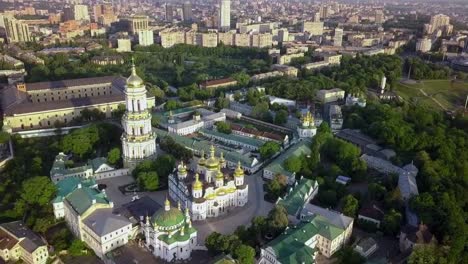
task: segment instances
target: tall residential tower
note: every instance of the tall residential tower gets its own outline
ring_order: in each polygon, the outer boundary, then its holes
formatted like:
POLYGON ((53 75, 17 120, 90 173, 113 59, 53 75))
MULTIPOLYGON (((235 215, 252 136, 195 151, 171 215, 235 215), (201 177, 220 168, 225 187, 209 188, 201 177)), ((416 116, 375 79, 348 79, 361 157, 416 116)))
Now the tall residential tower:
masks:
POLYGON ((229 31, 230 27, 230 17, 231 1, 229 0, 220 0, 219 17, 219 29, 222 31, 229 31))

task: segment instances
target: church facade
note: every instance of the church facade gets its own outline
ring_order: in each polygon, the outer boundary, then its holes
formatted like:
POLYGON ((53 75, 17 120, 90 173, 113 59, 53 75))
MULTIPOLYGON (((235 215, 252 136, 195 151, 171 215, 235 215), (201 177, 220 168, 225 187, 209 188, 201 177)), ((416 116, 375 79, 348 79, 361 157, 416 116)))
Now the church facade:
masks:
POLYGON ((146 221, 141 225, 146 239, 145 246, 151 251, 153 255, 169 262, 180 260, 185 260, 189 259, 192 251, 197 244, 197 231, 193 228, 188 208, 185 211, 185 215, 182 211, 179 203, 177 208, 171 207, 169 200, 167 198, 165 202, 165 207, 155 212, 155 213, 151 218, 146 216, 146 221))
POLYGON ((151 120, 151 113, 149 109, 146 94, 147 92, 143 81, 136 73, 136 69, 134 63, 132 63, 132 72, 129 78, 127 79, 124 94, 125 92, 126 111, 121 121, 124 132, 121 137, 124 166, 127 168, 133 169, 137 163, 147 158, 155 157, 156 153, 156 134, 152 131, 151 120))
POLYGON ((314 118, 310 112, 308 111, 305 115, 301 117, 301 126, 297 126, 297 131, 300 138, 310 138, 314 137, 317 131, 315 124, 314 118))
POLYGON ((211 145, 209 158, 206 160, 203 152, 194 171, 188 171, 186 166, 182 161, 174 173, 169 176, 169 196, 175 201, 179 202, 190 209, 194 221, 217 217, 226 214, 233 209, 237 207, 243 207, 248 201, 248 186, 244 181, 244 172, 239 163, 233 174, 226 167, 226 162, 221 152, 220 158, 215 156, 215 148, 211 145))

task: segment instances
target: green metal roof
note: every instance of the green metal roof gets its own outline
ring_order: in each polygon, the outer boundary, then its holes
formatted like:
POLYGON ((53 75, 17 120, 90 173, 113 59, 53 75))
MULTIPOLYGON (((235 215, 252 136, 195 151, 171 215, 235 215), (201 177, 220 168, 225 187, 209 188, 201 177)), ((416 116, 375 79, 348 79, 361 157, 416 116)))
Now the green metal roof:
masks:
POLYGON ((210 135, 217 137, 224 138, 227 140, 232 140, 243 143, 249 145, 254 146, 258 148, 262 146, 262 145, 266 142, 261 140, 253 138, 248 137, 244 137, 233 134, 225 134, 217 131, 205 129, 198 131, 203 134, 210 135))
MULTIPOLYGON (((168 136, 172 138, 175 142, 182 145, 188 149, 195 151, 200 151, 204 150, 206 153, 210 153, 210 148, 212 144, 211 142, 204 140, 197 139, 180 136, 160 129, 154 129, 154 130, 159 138, 164 138, 162 137, 168 136)), ((250 156, 243 155, 237 152, 217 149, 215 154, 219 155, 222 151, 225 159, 236 164, 239 160, 243 166, 247 167, 251 167, 253 162, 253 158, 248 157, 250 156)))
POLYGON ((94 186, 96 185, 96 181, 92 178, 91 178, 84 180, 78 178, 72 177, 68 177, 56 183, 57 189, 57 194, 54 200, 53 199, 53 203, 62 202, 65 197, 76 189, 77 189, 79 184, 83 187, 88 187, 94 186))
POLYGON ((308 222, 300 223, 297 227, 289 228, 278 237, 266 245, 272 248, 276 254, 276 258, 283 264, 300 264, 305 262, 301 259, 305 257, 309 261, 313 260, 313 255, 315 250, 304 244, 315 235, 318 233, 318 230, 314 224, 308 222))
POLYGON ((96 203, 105 204, 109 204, 109 200, 107 199, 106 195, 93 188, 86 187, 82 187, 75 190, 71 193, 65 198, 75 210, 79 215, 83 214, 86 210, 92 206, 94 199, 96 203))
POLYGON ((102 165, 107 163, 107 159, 104 157, 99 157, 94 159, 93 159, 88 162, 88 165, 89 163, 92 167, 94 172, 95 171, 101 166, 102 166, 102 165))
POLYGON ((292 173, 286 170, 283 166, 284 161, 288 158, 294 156, 309 155, 311 152, 310 146, 311 142, 307 140, 303 140, 291 147, 274 160, 271 164, 266 167, 265 166, 265 170, 271 171, 275 174, 281 174, 289 177, 293 174, 292 173))
POLYGON ((181 226, 185 221, 185 216, 182 212, 182 211, 176 208, 171 208, 167 211, 166 212, 165 208, 160 208, 152 217, 152 223, 158 227, 168 228, 172 227, 176 227, 174 229, 181 226))
POLYGON ((279 204, 285 207, 289 214, 294 216, 298 214, 298 213, 303 207, 306 202, 309 191, 316 185, 315 181, 306 178, 302 178, 298 183, 298 184, 294 186, 289 188, 288 192, 285 198, 278 201, 278 205, 279 204))
POLYGON ((166 234, 161 235, 157 238, 162 241, 169 245, 176 242, 180 242, 189 240, 191 235, 196 232, 198 231, 192 227, 190 227, 186 224, 184 227, 184 233, 182 236, 180 229, 170 237, 166 234))
MULTIPOLYGON (((302 222, 297 226, 287 229, 278 237, 266 245, 267 247, 271 247, 274 251, 278 260, 283 264, 300 264, 305 262, 304 259, 309 261, 313 260, 313 256, 315 249, 311 248, 305 244, 306 242, 316 235, 320 235, 330 240, 334 239, 344 232, 344 230, 330 223, 325 217, 319 215, 315 215, 308 220, 310 221, 302 222)), ((305 263, 315 263, 313 262, 306 262, 305 263)))

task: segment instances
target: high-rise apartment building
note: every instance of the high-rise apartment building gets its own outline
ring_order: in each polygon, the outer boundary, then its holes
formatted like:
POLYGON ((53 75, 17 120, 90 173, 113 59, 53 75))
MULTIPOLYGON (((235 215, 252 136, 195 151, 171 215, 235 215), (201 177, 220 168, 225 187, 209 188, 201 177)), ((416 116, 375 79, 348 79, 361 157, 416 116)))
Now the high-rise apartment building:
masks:
POLYGON ((342 46, 343 33, 343 29, 339 28, 335 28, 334 32, 333 45, 336 46, 342 46))
POLYGON ((230 28, 230 17, 231 1, 229 0, 220 0, 219 17, 219 29, 222 31, 228 31, 230 28))
POLYGON ((172 22, 174 18, 173 13, 174 15, 174 10, 172 5, 167 3, 166 2, 165 9, 166 9, 165 11, 166 21, 172 22))
POLYGON ((432 46, 432 40, 426 37, 424 38, 418 39, 418 40, 416 44, 416 51, 425 52, 427 52, 431 50, 432 46))
POLYGON ((182 7, 183 15, 183 20, 186 21, 191 21, 193 20, 192 7, 191 3, 189 1, 185 1, 187 2, 184 2, 182 7))
POLYGON ((139 43, 140 46, 149 46, 154 44, 154 34, 152 30, 140 30, 142 31, 138 31, 138 35, 139 43))
POLYGON ((98 4, 94 6, 93 11, 93 18, 95 22, 105 25, 110 25, 111 23, 116 21, 116 17, 112 6, 111 4, 104 3, 106 4, 98 4))
POLYGON ((90 18, 87 5, 75 5, 74 8, 74 19, 77 20, 90 20, 90 18))
POLYGON ((32 40, 31 35, 29 30, 28 25, 19 20, 15 19, 13 16, 9 16, 7 15, 3 17, 3 21, 5 26, 6 34, 8 43, 25 42, 33 41, 32 40))
POLYGON ((375 23, 380 24, 381 24, 385 22, 384 19, 384 14, 382 10, 376 10, 375 13, 375 23))
POLYGON ((448 35, 452 33, 453 27, 450 23, 450 17, 442 14, 440 14, 432 16, 429 24, 425 24, 425 33, 430 34, 431 34, 440 30, 443 34, 448 35))
POLYGON ((149 19, 147 16, 141 15, 135 15, 137 16, 133 16, 129 19, 130 27, 129 26, 131 34, 135 34, 140 31, 144 30, 148 30, 149 19))
POLYGON ((316 22, 304 21, 302 25, 302 32, 306 32, 310 33, 311 36, 321 36, 323 33, 324 22, 316 22))

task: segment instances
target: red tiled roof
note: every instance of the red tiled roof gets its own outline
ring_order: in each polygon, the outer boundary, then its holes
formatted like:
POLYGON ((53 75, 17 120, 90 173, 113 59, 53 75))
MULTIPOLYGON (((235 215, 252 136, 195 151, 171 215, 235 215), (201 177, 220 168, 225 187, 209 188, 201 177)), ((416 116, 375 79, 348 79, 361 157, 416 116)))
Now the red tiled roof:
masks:
POLYGON ((226 79, 221 79, 213 80, 202 82, 201 86, 205 87, 214 86, 225 84, 225 85, 229 85, 233 83, 237 83, 237 81, 231 78, 224 78, 226 79))

